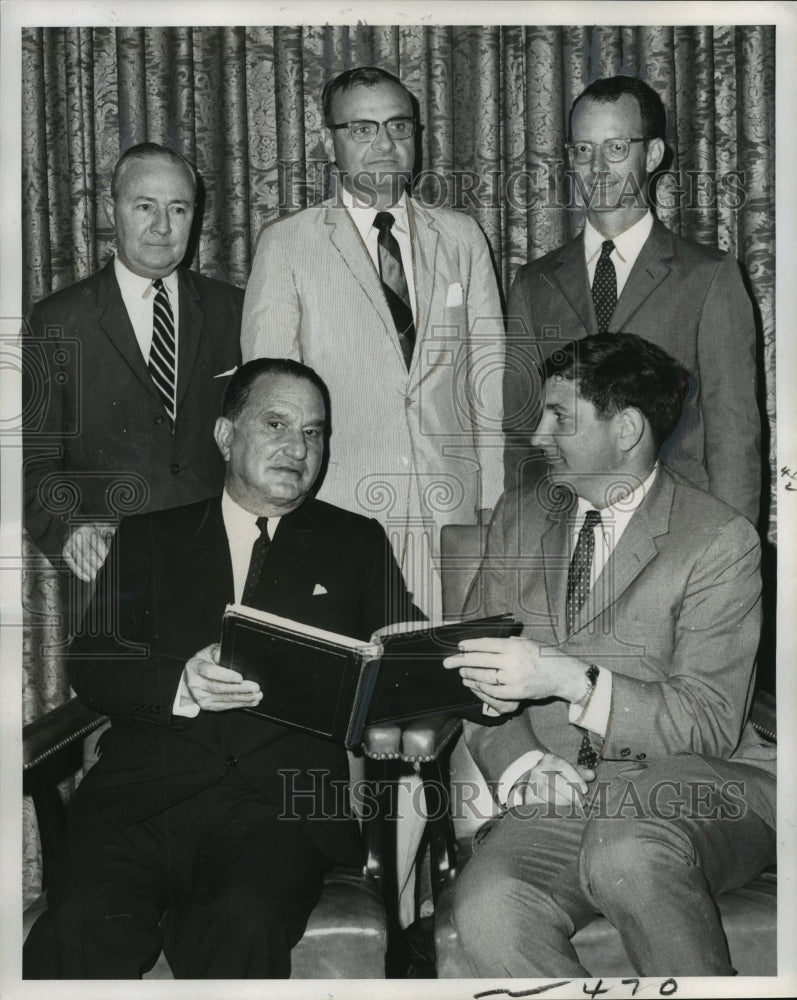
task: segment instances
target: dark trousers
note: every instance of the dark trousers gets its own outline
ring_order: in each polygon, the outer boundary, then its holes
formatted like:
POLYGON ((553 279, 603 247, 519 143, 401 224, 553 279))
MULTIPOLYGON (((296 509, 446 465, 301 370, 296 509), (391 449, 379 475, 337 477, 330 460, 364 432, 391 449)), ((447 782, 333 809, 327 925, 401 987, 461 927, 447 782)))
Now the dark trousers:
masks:
POLYGON ((290 974, 290 948, 302 937, 308 916, 319 898, 323 877, 332 864, 296 822, 277 819, 278 809, 231 771, 223 781, 153 817, 120 830, 103 831, 86 827, 70 828, 62 862, 48 893, 48 910, 32 928, 24 947, 23 970, 24 978, 102 978, 115 979, 138 978, 154 964, 162 948, 176 978, 287 978, 290 974))

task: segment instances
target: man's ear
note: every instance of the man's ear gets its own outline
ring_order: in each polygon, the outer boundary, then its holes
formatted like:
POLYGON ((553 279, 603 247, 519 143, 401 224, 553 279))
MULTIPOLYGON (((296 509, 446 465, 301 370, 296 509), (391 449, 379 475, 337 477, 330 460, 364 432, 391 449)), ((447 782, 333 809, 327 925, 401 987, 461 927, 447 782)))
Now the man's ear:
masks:
POLYGON ((661 163, 664 157, 666 149, 664 141, 660 138, 648 140, 647 147, 646 167, 648 174, 653 173, 661 163))
POLYGON ((628 406, 617 415, 618 423, 618 446, 622 452, 628 453, 640 443, 645 433, 646 425, 646 419, 638 408, 628 406))
POLYGON ((336 156, 334 146, 334 140, 332 131, 324 125, 321 130, 321 138, 325 153, 329 162, 332 164, 336 164, 336 156))
POLYGON ((106 194, 102 196, 101 201, 103 207, 107 218, 110 223, 111 227, 115 229, 115 207, 113 198, 109 195, 106 194))
POLYGON ((231 440, 234 430, 233 422, 225 417, 219 415, 214 426, 214 438, 225 462, 229 462, 231 440))

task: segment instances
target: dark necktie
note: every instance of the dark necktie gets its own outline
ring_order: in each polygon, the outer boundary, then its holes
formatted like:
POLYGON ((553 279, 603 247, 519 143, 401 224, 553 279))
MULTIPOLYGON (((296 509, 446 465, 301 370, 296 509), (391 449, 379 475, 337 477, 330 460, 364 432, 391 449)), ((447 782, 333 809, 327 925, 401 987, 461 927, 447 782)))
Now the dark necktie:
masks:
POLYGON ((270 541, 267 529, 268 518, 262 516, 257 518, 256 522, 260 535, 253 544, 249 567, 241 601, 242 605, 251 606, 255 591, 259 582, 270 541))
POLYGON ((161 279, 153 280, 153 287, 156 291, 153 307, 153 334, 148 365, 151 376, 160 395, 170 420, 174 424, 176 412, 176 372, 174 319, 168 295, 161 279))
POLYGON ((373 224, 378 230, 378 253, 380 277, 386 298, 395 324, 406 366, 409 369, 415 342, 415 331, 406 278, 399 246, 391 231, 394 221, 393 215, 389 212, 377 212, 373 224))
MULTIPOLYGON (((594 527, 601 524, 600 512, 590 509, 586 514, 584 524, 581 528, 570 564, 568 573, 566 603, 566 622, 568 635, 572 634, 575 628, 579 612, 590 592, 590 577, 594 553, 594 527)), ((591 744, 589 736, 585 731, 576 762, 593 769, 597 761, 597 754, 591 744)))
POLYGON ((607 240, 602 243, 601 254, 596 266, 592 287, 592 294, 599 332, 601 334, 608 332, 609 324, 617 302, 617 283, 615 267, 610 256, 614 248, 614 244, 612 240, 607 240))

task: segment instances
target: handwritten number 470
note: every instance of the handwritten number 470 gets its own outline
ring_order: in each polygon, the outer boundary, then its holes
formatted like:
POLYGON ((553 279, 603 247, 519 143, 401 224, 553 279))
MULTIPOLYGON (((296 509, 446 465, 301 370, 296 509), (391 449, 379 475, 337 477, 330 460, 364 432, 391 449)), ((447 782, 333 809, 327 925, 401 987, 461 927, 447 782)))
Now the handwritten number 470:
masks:
MULTIPOLYGON (((595 1000, 595 997, 610 992, 611 986, 603 987, 603 980, 599 979, 594 987, 590 988, 586 983, 582 984, 583 993, 591 998, 591 1000, 595 1000)), ((670 978, 662 982, 659 987, 659 995, 665 997, 671 996, 677 992, 677 983, 675 979, 670 978)), ((640 986, 640 980, 635 978, 621 980, 621 985, 633 985, 631 996, 635 996, 640 986)))

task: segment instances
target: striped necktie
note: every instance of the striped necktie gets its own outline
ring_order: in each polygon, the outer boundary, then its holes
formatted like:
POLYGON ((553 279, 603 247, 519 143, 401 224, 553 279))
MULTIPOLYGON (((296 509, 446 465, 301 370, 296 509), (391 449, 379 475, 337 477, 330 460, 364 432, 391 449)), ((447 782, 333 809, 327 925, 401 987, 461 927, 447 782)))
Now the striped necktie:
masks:
POLYGON ((153 305, 153 334, 148 365, 151 377, 161 397, 163 405, 173 425, 176 415, 176 365, 174 320, 169 298, 162 281, 159 277, 152 282, 156 292, 153 305))
POLYGON ((409 370, 415 342, 415 330, 405 272, 403 267, 399 245, 391 230, 395 220, 391 212, 377 212, 373 224, 378 230, 378 253, 380 277, 385 295, 395 324, 406 366, 409 370))

